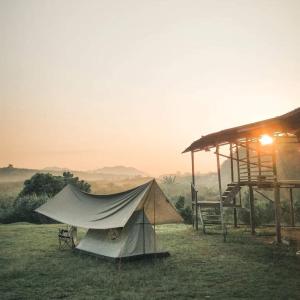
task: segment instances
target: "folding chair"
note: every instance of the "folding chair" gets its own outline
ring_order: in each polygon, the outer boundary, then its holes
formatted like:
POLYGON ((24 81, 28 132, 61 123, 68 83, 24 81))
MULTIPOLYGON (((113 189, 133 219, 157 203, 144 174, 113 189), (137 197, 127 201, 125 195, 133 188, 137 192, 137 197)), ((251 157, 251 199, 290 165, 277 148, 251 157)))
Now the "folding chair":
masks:
POLYGON ((71 226, 66 229, 59 228, 58 233, 59 249, 72 248, 73 248, 76 246, 77 240, 77 227, 75 227, 71 226))

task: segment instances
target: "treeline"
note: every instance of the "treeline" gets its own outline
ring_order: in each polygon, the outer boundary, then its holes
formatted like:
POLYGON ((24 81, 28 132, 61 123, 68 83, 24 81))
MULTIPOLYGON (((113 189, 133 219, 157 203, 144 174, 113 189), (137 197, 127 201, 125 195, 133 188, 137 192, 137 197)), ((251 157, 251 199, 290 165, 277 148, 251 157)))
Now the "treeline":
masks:
POLYGON ((39 215, 34 210, 63 189, 68 184, 73 184, 83 191, 90 192, 90 184, 76 177, 70 172, 64 172, 62 176, 55 176, 49 173, 38 173, 32 176, 30 179, 25 181, 23 188, 15 199, 8 199, 0 202, 0 223, 26 222, 35 223, 51 222, 49 219, 39 215))

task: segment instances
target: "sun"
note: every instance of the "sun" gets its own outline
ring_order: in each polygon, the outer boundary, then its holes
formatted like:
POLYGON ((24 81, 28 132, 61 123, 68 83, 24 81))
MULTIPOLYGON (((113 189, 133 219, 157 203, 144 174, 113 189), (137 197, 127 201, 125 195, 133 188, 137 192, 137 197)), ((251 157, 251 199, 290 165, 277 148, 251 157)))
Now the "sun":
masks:
POLYGON ((259 140, 259 142, 263 145, 269 145, 273 143, 273 138, 270 136, 266 134, 265 134, 261 136, 259 140))

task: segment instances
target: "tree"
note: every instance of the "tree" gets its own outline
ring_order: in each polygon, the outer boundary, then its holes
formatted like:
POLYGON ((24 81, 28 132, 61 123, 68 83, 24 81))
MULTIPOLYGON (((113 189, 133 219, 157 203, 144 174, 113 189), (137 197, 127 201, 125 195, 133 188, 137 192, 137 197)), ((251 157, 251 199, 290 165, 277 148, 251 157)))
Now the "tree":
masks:
POLYGON ((90 184, 76 177, 70 172, 64 172, 62 176, 54 176, 49 173, 37 173, 30 178, 30 179, 25 181, 24 184, 23 190, 20 192, 19 197, 30 195, 37 195, 35 196, 47 195, 48 197, 52 197, 62 190, 67 184, 72 184, 76 186, 81 190, 85 192, 90 192, 90 184))
POLYGON ((91 188, 90 184, 86 182, 83 180, 79 180, 79 178, 74 176, 72 173, 68 172, 63 172, 63 179, 65 184, 64 186, 68 184, 72 184, 76 186, 82 191, 86 192, 90 192, 91 188))

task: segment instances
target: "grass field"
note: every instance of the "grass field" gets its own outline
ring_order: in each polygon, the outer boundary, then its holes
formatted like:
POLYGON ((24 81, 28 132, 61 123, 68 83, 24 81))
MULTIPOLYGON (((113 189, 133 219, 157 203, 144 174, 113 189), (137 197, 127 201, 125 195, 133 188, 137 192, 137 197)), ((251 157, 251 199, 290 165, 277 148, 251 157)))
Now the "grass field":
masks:
POLYGON ((122 263, 120 271, 117 264, 92 257, 75 253, 70 250, 58 250, 56 237, 58 225, 11 224, 12 225, 0 225, 0 271, 1 299, 157 299, 300 299, 300 260, 286 248, 279 248, 273 245, 267 245, 256 239, 250 238, 249 233, 242 229, 235 231, 231 230, 228 240, 225 244, 219 235, 198 235, 187 225, 170 225, 158 226, 158 234, 161 244, 171 252, 171 257, 164 259, 122 263))

